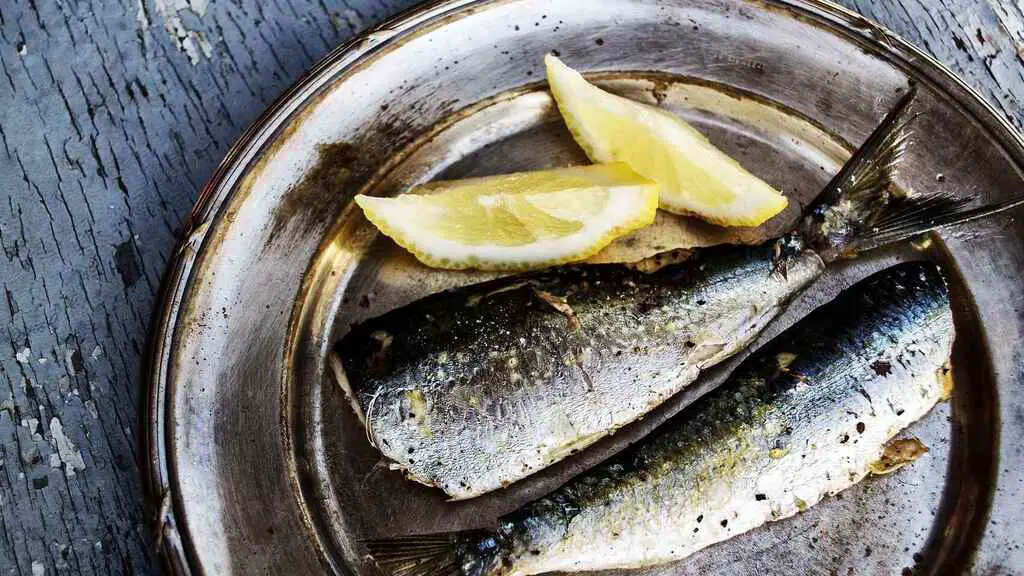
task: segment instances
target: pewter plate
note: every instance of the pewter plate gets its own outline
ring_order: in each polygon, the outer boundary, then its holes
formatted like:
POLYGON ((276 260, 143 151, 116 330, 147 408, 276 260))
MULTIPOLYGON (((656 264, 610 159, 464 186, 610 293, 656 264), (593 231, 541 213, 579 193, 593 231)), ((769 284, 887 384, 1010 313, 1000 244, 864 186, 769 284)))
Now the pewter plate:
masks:
MULTIPOLYGON (((374 231, 350 201, 357 192, 391 196, 423 181, 578 163, 585 160, 559 121, 543 85, 542 55, 553 50, 609 89, 668 108, 692 121, 716 143, 795 200, 767 232, 784 229, 912 82, 918 85, 914 142, 897 179, 906 189, 978 195, 984 202, 1004 199, 1023 189, 1024 141, 980 98, 935 61, 855 14, 819 0, 465 0, 425 5, 334 51, 280 98, 236 144, 203 191, 167 277, 163 302, 151 340, 146 444, 149 488, 163 555, 173 573, 247 574, 374 573, 358 541, 363 538, 483 526, 628 444, 721 380, 736 362, 721 367, 645 419, 567 461, 503 491, 458 504, 381 466, 341 392, 325 371, 326 352, 352 323, 444 288, 477 280, 484 274, 428 271, 374 231)), ((1014 573, 1024 568, 1018 519, 1024 515, 1024 397, 1018 344, 1024 324, 1024 228, 1009 214, 931 236, 930 242, 874 253, 833 269, 768 330, 759 344, 865 274, 903 258, 930 258, 944 263, 951 281, 959 334, 954 353, 956 395, 908 430, 932 448, 930 454, 898 474, 870 479, 792 519, 768 525, 647 574, 753 574, 1014 573)))

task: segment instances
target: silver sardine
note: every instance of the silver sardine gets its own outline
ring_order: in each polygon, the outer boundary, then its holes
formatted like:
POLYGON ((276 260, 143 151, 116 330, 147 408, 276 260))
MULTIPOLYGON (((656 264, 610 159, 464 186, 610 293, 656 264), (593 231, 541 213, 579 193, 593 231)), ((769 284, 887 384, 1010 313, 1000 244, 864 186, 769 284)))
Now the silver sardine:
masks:
POLYGON ((368 541, 371 555, 391 574, 402 576, 439 575, 517 575, 646 567, 682 559, 701 549, 770 522, 789 517, 863 480, 869 473, 886 473, 927 451, 916 440, 891 440, 950 394, 949 359, 954 336, 953 319, 943 278, 934 264, 912 263, 895 266, 864 280, 774 339, 744 362, 722 386, 678 414, 629 449, 503 519, 495 530, 368 541))

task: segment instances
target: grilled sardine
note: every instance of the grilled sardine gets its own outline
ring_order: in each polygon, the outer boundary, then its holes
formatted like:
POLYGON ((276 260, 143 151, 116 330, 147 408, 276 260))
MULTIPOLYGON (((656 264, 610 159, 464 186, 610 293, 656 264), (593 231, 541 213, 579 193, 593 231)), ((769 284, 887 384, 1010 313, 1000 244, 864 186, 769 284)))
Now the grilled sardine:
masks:
POLYGON ((912 440, 889 442, 898 432, 921 417, 949 393, 948 361, 954 336, 952 315, 943 278, 934 264, 913 263, 894 266, 859 283, 767 344, 743 363, 723 385, 678 414, 635 445, 550 494, 501 519, 495 530, 372 541, 367 543, 373 557, 393 575, 525 575, 557 571, 586 571, 650 566, 681 559, 701 549, 769 522, 789 517, 862 480, 870 472, 886 472, 925 451, 912 440))
POLYGON ((695 260, 648 275, 615 264, 565 268, 481 284, 436 295, 380 317, 357 329, 340 344, 345 373, 352 384, 372 442, 418 481, 441 488, 454 498, 465 498, 501 487, 548 465, 631 422, 696 379, 702 369, 714 365, 745 347, 792 297, 820 274, 825 264, 811 251, 800 251, 785 258, 786 275, 777 272, 772 246, 710 249, 695 260))

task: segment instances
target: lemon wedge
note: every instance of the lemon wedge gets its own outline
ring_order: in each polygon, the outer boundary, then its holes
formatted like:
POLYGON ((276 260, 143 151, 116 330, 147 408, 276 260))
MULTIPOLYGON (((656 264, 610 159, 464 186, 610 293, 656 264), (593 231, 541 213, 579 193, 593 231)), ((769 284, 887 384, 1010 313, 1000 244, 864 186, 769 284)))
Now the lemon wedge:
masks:
POLYGON ((787 206, 787 199, 771 186, 747 171, 736 161, 715 147, 697 130, 680 118, 664 110, 609 93, 591 84, 580 74, 549 53, 545 59, 549 84, 561 114, 577 142, 594 162, 625 162, 637 172, 661 185, 660 208, 678 214, 691 214, 713 223, 734 226, 757 226, 781 211, 787 206))
POLYGON ((623 162, 603 165, 563 168, 479 178, 431 183, 394 198, 382 198, 359 195, 354 199, 375 226, 426 264, 435 268, 497 270, 522 270, 582 260, 595 254, 616 238, 653 222, 658 204, 658 186, 635 172, 623 162))

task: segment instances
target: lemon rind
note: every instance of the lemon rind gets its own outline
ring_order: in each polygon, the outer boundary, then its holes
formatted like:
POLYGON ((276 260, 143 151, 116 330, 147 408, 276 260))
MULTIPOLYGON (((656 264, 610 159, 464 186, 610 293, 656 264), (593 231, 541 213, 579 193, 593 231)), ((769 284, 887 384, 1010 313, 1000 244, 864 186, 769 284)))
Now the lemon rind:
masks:
MULTIPOLYGON (((618 113, 614 108, 625 106, 635 110, 632 115, 647 108, 661 116, 688 140, 695 137, 685 132, 694 131, 703 141, 700 146, 706 149, 703 153, 714 153, 721 156, 718 160, 751 182, 756 189, 738 193, 736 199, 729 203, 718 207, 695 206, 685 192, 662 189, 660 193, 659 208, 677 214, 694 216, 712 223, 729 226, 756 226, 762 224, 788 207, 788 199, 778 191, 748 171, 732 158, 711 145, 703 136, 681 119, 665 111, 606 92, 588 82, 578 72, 567 66, 551 54, 545 58, 550 89, 563 119, 574 139, 592 161, 599 162, 626 161, 599 150, 593 143, 597 138, 589 136, 589 132, 566 101, 573 96, 568 92, 575 92, 574 96, 592 101, 601 100, 598 104, 613 114, 618 113), (756 209, 750 210, 751 203, 758 205, 756 209), (577 84, 575 91, 572 84, 577 84)), ((645 123, 639 123, 641 130, 653 132, 645 123)))

